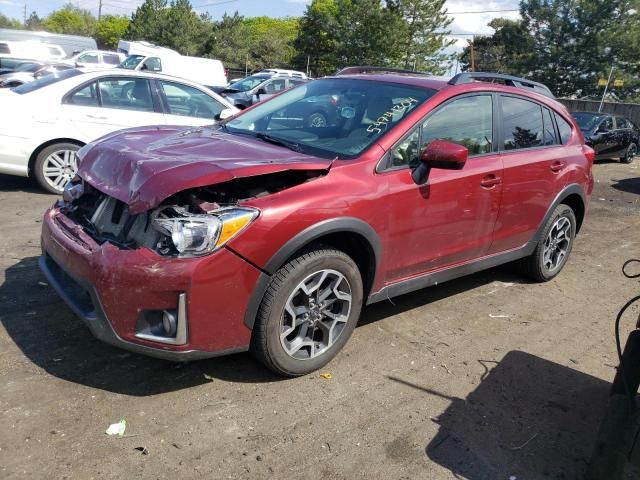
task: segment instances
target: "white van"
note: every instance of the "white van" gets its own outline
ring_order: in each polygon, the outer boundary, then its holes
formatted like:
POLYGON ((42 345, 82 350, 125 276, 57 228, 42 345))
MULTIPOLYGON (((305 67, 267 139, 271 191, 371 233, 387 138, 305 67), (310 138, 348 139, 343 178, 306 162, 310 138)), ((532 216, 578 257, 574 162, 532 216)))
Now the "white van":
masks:
POLYGON ((222 61, 198 57, 183 56, 173 50, 163 47, 159 47, 147 42, 132 42, 120 40, 117 51, 128 55, 125 61, 121 63, 120 68, 142 71, 157 72, 194 81, 208 87, 217 87, 227 85, 227 78, 222 61))
POLYGON ((62 58, 66 55, 64 49, 58 45, 29 40, 27 41, 0 41, 0 55, 9 58, 17 58, 44 61, 49 61, 58 60, 62 58))

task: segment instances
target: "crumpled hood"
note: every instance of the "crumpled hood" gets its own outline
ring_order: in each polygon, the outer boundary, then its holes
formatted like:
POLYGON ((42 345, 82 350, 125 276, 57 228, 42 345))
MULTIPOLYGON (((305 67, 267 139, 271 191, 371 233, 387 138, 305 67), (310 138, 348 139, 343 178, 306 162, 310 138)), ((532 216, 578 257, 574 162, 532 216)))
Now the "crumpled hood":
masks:
POLYGON ((105 136, 89 149, 81 160, 79 175, 87 182, 100 191, 128 204, 131 213, 136 214, 154 207, 170 196, 183 190, 225 182, 237 178, 254 176, 288 170, 326 170, 332 165, 330 160, 302 154, 246 136, 233 135, 205 127, 158 126, 124 130, 105 136))

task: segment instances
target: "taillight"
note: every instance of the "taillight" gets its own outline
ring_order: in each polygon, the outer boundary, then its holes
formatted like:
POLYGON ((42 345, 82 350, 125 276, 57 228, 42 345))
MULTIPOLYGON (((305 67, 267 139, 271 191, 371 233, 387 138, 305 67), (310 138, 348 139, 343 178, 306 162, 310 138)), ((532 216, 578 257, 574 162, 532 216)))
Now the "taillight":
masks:
POLYGON ((595 153, 594 149, 586 145, 583 145, 583 152, 585 156, 590 163, 592 165, 593 165, 595 158, 595 153))

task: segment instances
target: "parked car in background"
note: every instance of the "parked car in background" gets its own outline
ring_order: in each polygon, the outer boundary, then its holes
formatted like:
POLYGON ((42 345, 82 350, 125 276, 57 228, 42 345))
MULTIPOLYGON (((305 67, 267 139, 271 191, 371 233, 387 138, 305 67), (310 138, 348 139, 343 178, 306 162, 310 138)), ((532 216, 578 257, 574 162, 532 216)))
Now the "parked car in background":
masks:
POLYGON ((277 75, 293 77, 307 79, 307 75, 303 72, 299 71, 284 69, 263 69, 256 73, 264 73, 277 75))
POLYGON ((619 159, 624 163, 631 163, 637 153, 640 142, 640 132, 635 124, 624 117, 594 112, 574 112, 573 116, 576 120, 585 137, 586 143, 596 151, 596 160, 611 159, 619 159))
POLYGON ((34 41, 0 41, 0 56, 7 58, 21 58, 42 61, 61 60, 66 54, 61 46, 53 44, 34 41))
POLYGON ((118 52, 127 52, 127 58, 119 67, 125 69, 160 73, 190 80, 208 87, 223 86, 227 84, 227 75, 221 60, 197 57, 184 56, 171 49, 156 46, 147 42, 130 42, 121 40, 118 45, 118 52))
POLYGON ((93 69, 98 68, 115 68, 123 62, 126 58, 125 54, 110 51, 94 50, 86 50, 67 57, 61 61, 69 66, 81 68, 84 67, 93 69))
POLYGON ((208 89, 196 83, 162 75, 122 70, 83 72, 76 68, 55 73, 15 88, 0 90, 0 105, 9 115, 0 115, 0 173, 35 177, 42 188, 53 193, 61 193, 65 185, 75 174, 77 167, 75 152, 81 147, 106 134, 123 128, 147 125, 207 125, 238 112, 229 102, 208 89))
POLYGON ((42 31, 21 30, 13 29, 4 29, 0 28, 0 42, 13 41, 24 41, 37 42, 45 44, 51 44, 55 46, 61 47, 64 53, 58 58, 85 50, 97 49, 97 44, 94 38, 81 36, 46 32, 42 31))
POLYGON ((303 78, 296 75, 292 75, 269 72, 260 72, 233 83, 223 88, 213 89, 227 98, 239 109, 244 109, 256 103, 266 100, 274 95, 307 82, 306 76, 303 78))
POLYGON ((55 64, 37 63, 24 63, 15 70, 8 73, 0 74, 0 88, 10 88, 15 87, 53 73, 55 73, 72 68, 65 64, 53 63, 55 64))
POLYGON ((359 68, 304 84, 210 128, 138 128, 115 133, 81 150, 79 175, 68 185, 62 200, 44 214, 40 265, 52 285, 99 339, 128 350, 172 360, 190 360, 248 349, 271 370, 293 377, 322 368, 348 342, 363 306, 508 262, 519 261, 524 271, 536 281, 550 281, 564 268, 582 223, 593 187, 592 165, 594 154, 564 106, 543 93, 540 84, 504 75, 464 73, 449 80, 396 72, 365 74, 359 68), (340 119, 335 125, 317 128, 287 114, 291 109, 316 107, 308 98, 328 98, 341 97, 340 119))

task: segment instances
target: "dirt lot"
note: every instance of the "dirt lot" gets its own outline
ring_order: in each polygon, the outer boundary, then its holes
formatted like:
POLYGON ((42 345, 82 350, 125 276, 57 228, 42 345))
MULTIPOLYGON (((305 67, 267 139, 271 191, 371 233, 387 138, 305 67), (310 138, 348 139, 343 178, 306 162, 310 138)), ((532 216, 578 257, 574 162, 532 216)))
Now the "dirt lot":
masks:
POLYGON ((640 161, 630 166, 610 162, 595 165, 596 187, 585 225, 563 274, 549 284, 530 284, 505 266, 369 307, 345 350, 325 369, 334 376, 329 380, 316 375, 287 381, 269 374, 246 353, 181 366, 120 351, 97 341, 45 283, 38 269, 40 217, 53 198, 38 191, 29 180, 0 176, 1 273, 0 303, 0 478, 249 478, 510 479, 579 479, 585 469, 616 362, 612 322, 620 306, 640 289, 639 282, 625 279, 619 271, 624 260, 640 256, 640 161), (106 437, 105 428, 124 417, 128 422, 125 438, 106 437), (144 456, 136 447, 148 449, 144 456))

